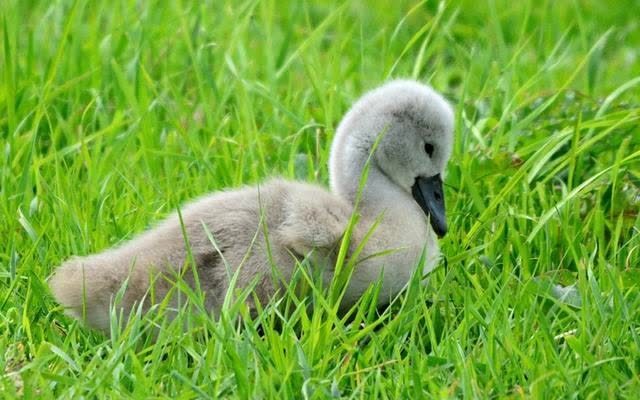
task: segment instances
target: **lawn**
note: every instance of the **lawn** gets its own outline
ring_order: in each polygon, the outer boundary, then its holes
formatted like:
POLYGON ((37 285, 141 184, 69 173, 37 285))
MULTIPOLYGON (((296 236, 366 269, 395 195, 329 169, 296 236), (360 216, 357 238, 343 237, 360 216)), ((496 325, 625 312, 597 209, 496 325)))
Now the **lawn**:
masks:
POLYGON ((640 31, 639 1, 576 1, 338 2, 263 1, 1 0, 0 9, 0 395, 9 398, 389 398, 638 398, 640 387, 640 31), (118 323, 115 313, 110 335, 101 335, 65 316, 48 291, 45 279, 67 257, 100 251, 133 236, 189 200, 208 192, 283 176, 327 185, 329 145, 342 115, 363 92, 393 77, 414 77, 442 92, 455 107, 455 144, 445 181, 449 233, 440 241, 444 257, 426 287, 415 283, 386 310, 377 311, 364 301, 345 319, 326 306, 308 313, 303 298, 290 300, 286 313, 273 304, 252 320, 241 305, 231 306, 217 319, 198 312, 198 293, 175 321, 149 334, 162 320, 162 310, 118 323))

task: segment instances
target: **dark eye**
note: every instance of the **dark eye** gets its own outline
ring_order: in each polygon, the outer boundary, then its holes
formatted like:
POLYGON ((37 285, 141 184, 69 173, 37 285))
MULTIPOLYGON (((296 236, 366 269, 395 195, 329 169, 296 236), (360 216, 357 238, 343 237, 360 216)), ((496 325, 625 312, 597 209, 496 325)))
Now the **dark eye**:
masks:
POLYGON ((432 157, 434 150, 434 149, 433 145, 429 143, 425 143, 424 147, 425 151, 429 157, 432 157))

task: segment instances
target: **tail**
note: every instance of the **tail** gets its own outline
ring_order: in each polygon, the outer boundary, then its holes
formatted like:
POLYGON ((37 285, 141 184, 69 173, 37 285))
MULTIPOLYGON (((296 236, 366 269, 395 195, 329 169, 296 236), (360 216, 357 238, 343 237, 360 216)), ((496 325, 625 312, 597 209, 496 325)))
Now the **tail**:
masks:
POLYGON ((120 305, 125 315, 129 314, 136 301, 141 301, 148 288, 148 282, 133 282, 134 278, 130 280, 132 268, 116 261, 111 257, 107 258, 105 253, 81 258, 73 258, 62 264, 50 278, 48 282, 53 295, 60 304, 64 306, 67 314, 84 322, 91 327, 104 331, 108 331, 110 324, 110 308, 118 291, 124 288, 125 292, 120 305))

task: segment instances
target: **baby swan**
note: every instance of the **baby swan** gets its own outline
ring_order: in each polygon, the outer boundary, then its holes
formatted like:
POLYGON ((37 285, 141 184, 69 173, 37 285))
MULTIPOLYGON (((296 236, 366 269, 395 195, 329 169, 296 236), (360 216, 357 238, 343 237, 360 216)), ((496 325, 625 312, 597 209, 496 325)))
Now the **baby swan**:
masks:
MULTIPOLYGON (((278 179, 268 181, 258 186, 211 194, 184 207, 181 212, 182 222, 176 213, 157 226, 119 246, 97 254, 71 259, 58 268, 48 282, 54 295, 68 313, 97 329, 107 330, 109 326, 109 309, 115 295, 127 281, 120 306, 125 315, 140 301, 146 307, 163 299, 170 288, 171 274, 182 269, 190 252, 197 267, 199 286, 204 291, 206 306, 215 313, 220 310, 232 275, 237 273, 236 287, 242 288, 257 282, 254 291, 260 302, 267 302, 282 285, 274 276, 272 266, 277 268, 277 275, 285 281, 291 277, 298 259, 314 252, 326 261, 322 275, 326 282, 331 281, 337 251, 351 215, 355 212, 360 215, 351 237, 351 253, 372 232, 363 247, 342 303, 343 308, 354 304, 371 284, 382 278, 379 303, 386 303, 405 286, 417 265, 425 275, 435 267, 439 254, 437 238, 447 232, 441 178, 452 149, 453 113, 447 102, 431 88, 413 81, 398 79, 367 93, 353 105, 339 125, 331 148, 330 165, 331 193, 318 186, 278 179), (377 141, 367 176, 356 210, 355 205, 363 170, 377 141), (153 298, 148 294, 151 281, 154 281, 153 298), (165 273, 169 278, 151 279, 155 275, 165 273), (424 251, 424 265, 418 265, 424 251)), ((183 275, 190 284, 195 285, 190 267, 183 275)))

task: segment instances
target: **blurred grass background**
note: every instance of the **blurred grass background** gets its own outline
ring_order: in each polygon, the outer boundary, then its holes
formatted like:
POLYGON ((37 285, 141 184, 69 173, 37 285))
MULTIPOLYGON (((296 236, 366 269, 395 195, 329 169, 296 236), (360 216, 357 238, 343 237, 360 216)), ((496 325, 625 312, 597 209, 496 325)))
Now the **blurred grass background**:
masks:
POLYGON ((639 1, 510 2, 501 0, 436 2, 156 1, 55 1, 3 0, 0 5, 0 271, 0 391, 5 397, 265 398, 574 397, 635 397, 640 389, 640 130, 640 38, 639 1), (249 321, 239 330, 229 321, 207 321, 183 334, 176 325, 152 344, 138 337, 146 329, 144 317, 109 340, 68 320, 49 295, 45 281, 55 265, 72 255, 96 252, 134 235, 191 198, 214 190, 258 182, 274 174, 326 184, 330 140, 342 115, 361 93, 394 77, 415 77, 442 92, 456 107, 456 142, 445 185, 451 233, 441 242, 447 260, 433 275, 428 288, 415 288, 395 307, 366 321, 377 329, 365 331, 324 314, 308 319, 297 314, 284 321, 266 320, 260 333, 249 321))

